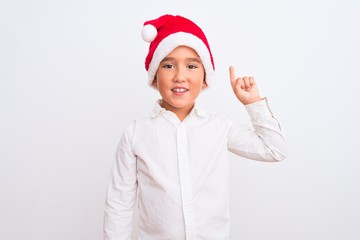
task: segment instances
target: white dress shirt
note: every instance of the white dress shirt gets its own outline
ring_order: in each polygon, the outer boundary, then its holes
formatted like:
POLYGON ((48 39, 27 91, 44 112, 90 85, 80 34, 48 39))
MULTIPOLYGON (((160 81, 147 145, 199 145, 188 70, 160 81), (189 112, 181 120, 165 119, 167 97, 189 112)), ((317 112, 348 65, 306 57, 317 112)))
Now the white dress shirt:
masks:
POLYGON ((266 99, 245 106, 251 120, 253 127, 245 130, 235 130, 231 121, 224 116, 203 111, 195 106, 184 120, 180 121, 174 113, 161 108, 160 101, 156 103, 154 110, 148 115, 134 121, 125 131, 119 143, 109 182, 106 200, 104 227, 104 240, 129 240, 132 232, 133 216, 133 209, 138 198, 139 218, 139 230, 138 235, 141 240, 216 240, 229 239, 230 229, 229 194, 229 151, 246 158, 263 161, 278 161, 286 158, 286 150, 284 140, 279 123, 271 112, 266 99))

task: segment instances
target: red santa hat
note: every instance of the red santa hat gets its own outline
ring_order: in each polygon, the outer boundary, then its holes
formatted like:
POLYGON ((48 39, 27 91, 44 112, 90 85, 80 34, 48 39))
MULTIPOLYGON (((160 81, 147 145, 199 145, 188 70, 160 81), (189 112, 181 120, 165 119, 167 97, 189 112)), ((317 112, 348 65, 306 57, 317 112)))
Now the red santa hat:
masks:
POLYGON ((195 50, 199 56, 203 64, 206 75, 206 82, 209 87, 211 84, 211 80, 215 67, 210 47, 205 35, 199 26, 190 20, 181 16, 167 15, 163 15, 156 19, 147 21, 145 22, 141 32, 142 37, 145 42, 150 42, 149 51, 145 61, 145 67, 148 72, 148 83, 151 87, 154 80, 155 75, 161 61, 178 46, 188 46, 195 50))

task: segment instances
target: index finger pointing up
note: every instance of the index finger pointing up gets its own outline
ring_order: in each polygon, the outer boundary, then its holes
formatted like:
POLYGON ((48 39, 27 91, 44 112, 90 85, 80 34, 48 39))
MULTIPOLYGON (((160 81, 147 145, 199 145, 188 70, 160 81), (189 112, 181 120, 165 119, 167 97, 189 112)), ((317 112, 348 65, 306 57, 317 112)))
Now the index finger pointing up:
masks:
POLYGON ((232 87, 233 86, 237 83, 236 82, 235 70, 233 66, 230 66, 229 69, 229 75, 232 87))

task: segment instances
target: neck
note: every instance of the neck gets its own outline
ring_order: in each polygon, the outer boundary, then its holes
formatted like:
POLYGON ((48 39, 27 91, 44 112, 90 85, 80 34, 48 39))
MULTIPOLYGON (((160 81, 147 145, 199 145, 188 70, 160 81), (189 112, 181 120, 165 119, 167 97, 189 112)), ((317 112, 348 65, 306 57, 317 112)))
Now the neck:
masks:
POLYGON ((188 110, 184 111, 180 111, 174 112, 176 114, 180 121, 183 121, 187 116, 190 112, 192 108, 192 107, 188 110))
POLYGON ((172 106, 168 104, 164 101, 162 101, 160 105, 165 109, 174 113, 175 113, 179 120, 182 121, 185 119, 190 112, 194 106, 194 104, 191 104, 187 106, 179 108, 172 106))

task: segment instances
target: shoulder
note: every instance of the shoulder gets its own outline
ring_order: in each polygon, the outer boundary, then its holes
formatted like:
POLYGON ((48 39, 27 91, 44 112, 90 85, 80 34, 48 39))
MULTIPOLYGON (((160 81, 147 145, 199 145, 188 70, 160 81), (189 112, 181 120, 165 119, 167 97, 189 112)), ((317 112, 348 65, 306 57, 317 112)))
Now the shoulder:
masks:
POLYGON ((145 125, 149 123, 151 118, 150 118, 149 114, 134 118, 127 126, 125 129, 125 132, 133 132, 138 126, 145 125))
POLYGON ((124 141, 133 146, 134 141, 136 141, 136 139, 139 139, 139 135, 145 135, 143 134, 147 132, 143 130, 147 128, 145 125, 149 126, 149 124, 146 124, 149 117, 145 115, 144 116, 135 118, 136 119, 131 120, 123 130, 120 142, 124 141))
POLYGON ((197 114, 200 118, 204 118, 206 121, 206 122, 219 124, 222 125, 226 125, 230 126, 233 124, 233 120, 228 116, 222 113, 217 112, 209 111, 202 109, 197 109, 197 114))
POLYGON ((133 119, 128 125, 124 131, 133 136, 136 135, 140 135, 145 134, 152 130, 156 125, 154 119, 156 119, 157 118, 153 116, 152 112, 139 116, 133 119))

